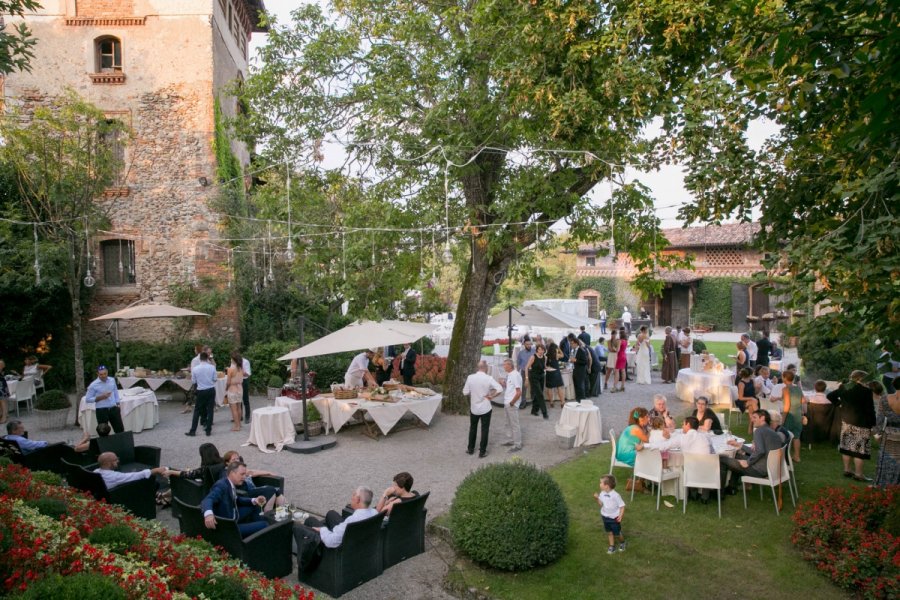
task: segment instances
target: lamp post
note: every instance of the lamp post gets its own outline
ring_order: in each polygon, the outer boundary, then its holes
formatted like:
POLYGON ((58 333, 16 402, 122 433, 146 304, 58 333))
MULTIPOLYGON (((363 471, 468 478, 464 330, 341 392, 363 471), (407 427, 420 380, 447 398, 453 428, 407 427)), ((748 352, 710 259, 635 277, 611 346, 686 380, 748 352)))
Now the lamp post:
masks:
MULTIPOLYGON (((320 436, 315 440, 310 440, 308 432, 306 372, 305 358, 302 357, 298 359, 300 362, 300 388, 303 416, 303 422, 304 432, 302 441, 292 443, 284 446, 287 450, 297 453, 302 453, 306 454, 316 452, 334 447, 336 444, 336 437, 326 435, 320 436)), ((305 344, 305 327, 307 320, 302 314, 299 318, 299 327, 300 347, 302 348, 305 344)), ((328 333, 324 328, 319 327, 323 332, 328 333)), ((315 326, 315 323, 311 322, 309 323, 315 326)))
POLYGON ((515 308, 510 304, 508 304, 508 358, 512 358, 513 351, 512 336, 513 327, 512 316, 512 312, 515 310, 520 316, 524 316, 524 313, 515 308))

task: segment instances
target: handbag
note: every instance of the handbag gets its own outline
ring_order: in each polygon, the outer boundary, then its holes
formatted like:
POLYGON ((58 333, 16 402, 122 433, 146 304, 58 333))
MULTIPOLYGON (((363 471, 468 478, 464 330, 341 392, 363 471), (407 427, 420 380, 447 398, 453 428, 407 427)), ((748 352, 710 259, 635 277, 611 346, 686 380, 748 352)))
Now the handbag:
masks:
POLYGON ((633 486, 635 491, 642 492, 644 488, 643 480, 635 478, 628 478, 626 482, 626 491, 632 491, 633 486))

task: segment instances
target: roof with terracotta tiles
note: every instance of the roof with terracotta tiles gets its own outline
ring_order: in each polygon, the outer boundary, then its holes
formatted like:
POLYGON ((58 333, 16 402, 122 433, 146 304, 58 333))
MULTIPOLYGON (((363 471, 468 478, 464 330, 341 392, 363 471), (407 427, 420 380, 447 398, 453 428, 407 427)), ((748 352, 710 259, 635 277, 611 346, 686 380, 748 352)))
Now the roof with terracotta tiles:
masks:
MULTIPOLYGON (((669 241, 669 248, 721 247, 726 246, 747 246, 760 229, 759 223, 738 223, 681 228, 672 228, 662 229, 662 233, 669 241)), ((579 247, 579 252, 589 253, 596 249, 597 245, 583 245, 579 247)))

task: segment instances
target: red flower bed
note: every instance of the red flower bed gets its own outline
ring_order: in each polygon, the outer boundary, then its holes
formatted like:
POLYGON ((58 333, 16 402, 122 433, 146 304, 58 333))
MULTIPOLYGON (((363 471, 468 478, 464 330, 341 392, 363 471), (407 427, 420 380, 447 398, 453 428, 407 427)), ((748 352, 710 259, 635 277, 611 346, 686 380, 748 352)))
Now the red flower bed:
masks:
MULTIPOLYGON (((416 370, 412 380, 414 386, 428 383, 435 384, 444 384, 447 358, 434 355, 418 355, 416 361, 416 370)), ((393 362, 392 377, 399 382, 403 379, 400 373, 400 357, 395 357, 393 362)))
POLYGON ((900 598, 900 538, 885 530, 882 525, 892 510, 896 511, 895 504, 900 501, 900 491, 894 486, 883 490, 873 488, 855 489, 850 493, 839 488, 827 488, 816 501, 802 503, 793 516, 794 526, 792 541, 800 550, 804 558, 814 563, 817 569, 829 576, 834 583, 860 597, 870 599, 900 598))
POLYGON ((215 574, 234 576, 243 581, 253 600, 312 600, 313 594, 298 586, 291 586, 279 580, 270 580, 251 571, 224 553, 186 540, 184 536, 173 535, 156 523, 134 517, 119 507, 96 501, 90 496, 70 488, 48 485, 32 479, 28 470, 18 466, 0 467, 0 481, 6 486, 0 497, 0 544, 10 550, 0 554, 0 572, 3 576, 2 591, 8 593, 25 590, 33 582, 53 572, 64 576, 84 572, 99 574, 112 578, 125 592, 129 599, 169 599, 182 592, 190 582, 215 574), (128 525, 140 535, 140 541, 126 557, 89 543, 88 538, 92 531, 113 523, 128 525), (67 514, 58 521, 43 515, 24 503, 44 497, 57 498, 67 503, 67 514))

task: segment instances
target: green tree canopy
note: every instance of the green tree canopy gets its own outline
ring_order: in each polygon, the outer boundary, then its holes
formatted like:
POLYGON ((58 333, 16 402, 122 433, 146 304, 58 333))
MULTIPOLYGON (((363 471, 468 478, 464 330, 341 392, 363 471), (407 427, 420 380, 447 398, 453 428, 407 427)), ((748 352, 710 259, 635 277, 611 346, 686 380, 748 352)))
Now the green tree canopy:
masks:
MULTIPOLYGON (((30 71, 30 60, 34 57, 33 48, 37 41, 32 35, 25 23, 21 22, 13 26, 6 26, 10 31, 0 31, 0 75, 5 75, 17 70, 23 70, 30 71)), ((40 8, 40 3, 36 0, 0 0, 0 15, 14 15, 22 18, 26 12, 32 12, 40 8)))

